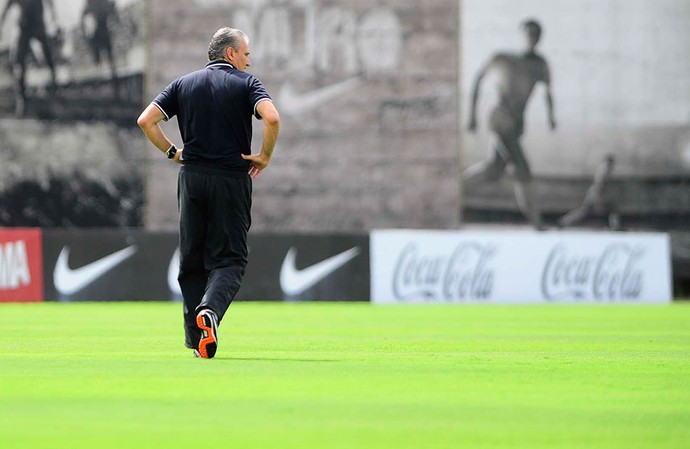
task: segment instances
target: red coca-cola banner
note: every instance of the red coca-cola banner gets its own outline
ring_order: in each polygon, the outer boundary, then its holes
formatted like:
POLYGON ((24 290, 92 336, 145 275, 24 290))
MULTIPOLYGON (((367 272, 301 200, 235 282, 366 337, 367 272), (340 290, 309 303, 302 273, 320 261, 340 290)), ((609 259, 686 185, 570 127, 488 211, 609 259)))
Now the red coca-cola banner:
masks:
POLYGON ((0 302, 32 302, 43 301, 44 295, 41 230, 25 228, 0 228, 0 302))

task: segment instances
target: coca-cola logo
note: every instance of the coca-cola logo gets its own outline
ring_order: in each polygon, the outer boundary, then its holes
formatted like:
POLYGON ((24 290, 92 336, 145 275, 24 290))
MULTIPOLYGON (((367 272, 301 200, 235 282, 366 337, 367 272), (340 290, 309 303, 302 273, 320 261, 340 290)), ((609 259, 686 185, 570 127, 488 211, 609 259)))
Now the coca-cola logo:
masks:
POLYGON ((463 242, 452 248, 451 254, 425 254, 415 242, 407 244, 396 261, 392 289, 398 300, 405 301, 418 299, 451 301, 472 300, 488 300, 492 293, 495 277, 491 262, 496 252, 495 246, 491 244, 482 244, 474 242, 463 242))
POLYGON ((568 300, 584 300, 593 299, 599 301, 634 301, 638 300, 643 289, 644 279, 644 272, 639 267, 639 262, 645 252, 641 246, 634 246, 623 243, 616 243, 604 247, 599 253, 586 255, 570 250, 563 244, 557 245, 550 253, 545 264, 541 279, 541 287, 544 297, 549 301, 568 300))

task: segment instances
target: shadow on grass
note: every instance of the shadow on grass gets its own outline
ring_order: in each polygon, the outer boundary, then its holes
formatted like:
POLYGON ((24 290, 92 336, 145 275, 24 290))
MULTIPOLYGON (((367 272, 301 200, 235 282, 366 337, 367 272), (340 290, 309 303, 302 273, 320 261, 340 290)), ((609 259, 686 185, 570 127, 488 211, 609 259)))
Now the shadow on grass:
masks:
POLYGON ((230 357, 232 356, 220 357, 216 356, 213 360, 226 361, 224 362, 240 361, 263 362, 288 362, 311 363, 323 363, 338 362, 341 360, 327 359, 310 359, 288 358, 270 358, 254 357, 250 358, 246 357, 230 357))

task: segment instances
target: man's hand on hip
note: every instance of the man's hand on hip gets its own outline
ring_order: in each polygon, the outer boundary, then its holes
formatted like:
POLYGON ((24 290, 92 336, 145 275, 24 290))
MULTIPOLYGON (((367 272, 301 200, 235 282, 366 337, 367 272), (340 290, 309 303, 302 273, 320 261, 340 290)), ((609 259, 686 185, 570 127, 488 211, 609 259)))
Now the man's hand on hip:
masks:
POLYGON ((178 148, 177 152, 174 157, 173 160, 175 162, 179 164, 181 164, 184 158, 183 157, 183 148, 178 148))
POLYGON ((268 166, 270 159, 266 158, 261 153, 257 155, 246 155, 242 154, 243 159, 250 161, 251 165, 249 170, 249 174, 252 179, 256 179, 262 171, 264 169, 268 166))

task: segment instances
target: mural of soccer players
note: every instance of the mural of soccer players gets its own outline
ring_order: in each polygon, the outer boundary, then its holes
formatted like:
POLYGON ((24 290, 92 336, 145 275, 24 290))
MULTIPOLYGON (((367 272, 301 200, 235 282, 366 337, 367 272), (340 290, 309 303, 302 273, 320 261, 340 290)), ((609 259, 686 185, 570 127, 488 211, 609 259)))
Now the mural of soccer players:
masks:
POLYGON ((104 53, 110 68, 113 86, 116 97, 119 96, 119 90, 115 59, 113 52, 112 36, 110 28, 112 23, 116 23, 118 19, 117 11, 115 4, 112 0, 87 0, 81 19, 81 28, 85 38, 89 45, 94 60, 96 64, 100 64, 102 55, 104 53))
POLYGON ((139 135, 135 120, 144 98, 144 70, 146 62, 145 21, 147 0, 0 0, 0 181, 0 226, 88 227, 99 226, 143 226, 144 182, 144 164, 139 155, 145 142, 139 135))
POLYGON ((143 74, 146 61, 144 36, 146 0, 18 0, 0 0, 2 14, 0 24, 0 66, 12 66, 13 79, 0 67, 0 118, 12 115, 30 118, 57 119, 64 121, 113 121, 130 124, 132 115, 136 115, 143 99, 143 74))
POLYGON ((585 197, 581 206, 570 211, 559 220, 560 226, 571 226, 581 222, 593 213, 606 215, 609 229, 614 230, 620 230, 621 226, 619 214, 616 209, 615 200, 610 184, 610 179, 615 163, 615 158, 612 154, 608 154, 597 168, 594 177, 593 182, 587 190, 585 197))
POLYGON ((26 74, 28 61, 30 54, 36 58, 30 45, 32 40, 36 40, 40 45, 45 63, 50 70, 50 87, 54 88, 56 84, 56 70, 49 36, 46 30, 46 24, 44 20, 44 3, 52 16, 52 20, 56 22, 55 7, 52 0, 7 0, 0 19, 0 29, 1 29, 11 8, 15 5, 19 10, 18 24, 19 32, 16 36, 11 51, 11 61, 15 87, 15 116, 24 117, 26 101, 26 74))
POLYGON ((536 51, 542 32, 542 26, 535 20, 525 20, 521 25, 525 41, 525 50, 521 53, 500 52, 493 55, 480 71, 474 84, 468 130, 473 133, 477 128, 477 105, 481 82, 491 70, 498 76, 497 84, 499 99, 489 116, 489 126, 494 136, 491 158, 468 168, 463 173, 463 181, 467 183, 476 180, 494 181, 501 177, 509 163, 513 166, 515 173, 515 195, 521 211, 537 229, 542 229, 541 215, 533 187, 529 165, 522 148, 520 140, 524 129, 524 114, 527 103, 537 83, 544 83, 546 87, 546 103, 550 127, 555 130, 556 124, 554 116, 549 67, 545 58, 536 51))
POLYGON ((521 226, 526 215, 535 226, 578 226, 617 229, 622 221, 627 231, 686 228, 690 218, 687 186, 690 181, 690 158, 686 156, 690 134, 690 43, 690 3, 686 0, 663 0, 663 4, 641 1, 598 0, 594 3, 571 0, 515 0, 463 0, 461 17, 460 108, 470 126, 461 129, 460 156, 463 169, 461 196, 462 222, 521 226), (522 34, 515 32, 520 22, 522 34), (615 204, 615 211, 604 210, 615 204))

